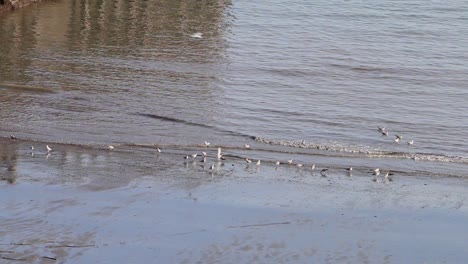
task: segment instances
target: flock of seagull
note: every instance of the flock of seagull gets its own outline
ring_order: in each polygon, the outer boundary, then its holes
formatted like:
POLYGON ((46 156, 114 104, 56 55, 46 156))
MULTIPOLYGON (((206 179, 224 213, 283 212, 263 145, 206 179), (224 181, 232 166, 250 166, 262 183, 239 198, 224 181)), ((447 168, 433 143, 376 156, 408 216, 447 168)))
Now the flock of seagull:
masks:
MULTIPOLYGON (((221 147, 218 147, 217 152, 216 158, 218 161, 222 161, 226 159, 221 147)), ((372 174, 374 175, 373 181, 379 183, 380 181, 379 177, 381 173, 380 168, 375 168, 372 174)), ((285 162, 289 166, 295 165, 299 169, 304 167, 304 164, 300 163, 293 163, 293 159, 290 159, 285 162)), ((387 171, 382 180, 386 183, 393 181, 390 171, 387 171)), ((197 153, 193 153, 184 157, 185 160, 189 160, 196 161, 196 158, 200 155, 197 153)), ((377 127, 378 131, 384 136, 388 136, 389 134, 385 127, 377 127)), ((201 152, 202 159, 199 161, 205 164, 207 161, 208 154, 204 151, 201 152)), ((403 139, 403 135, 395 135, 394 141, 397 143, 403 139)), ((325 168, 320 171, 320 173, 323 177, 327 177, 326 172, 329 168, 325 168)), ((54 150, 48 145, 46 145, 47 156, 54 150)), ((247 164, 251 164, 255 161, 247 157, 244 159, 247 164)), ((353 167, 347 168, 348 176, 352 176, 353 171, 353 167)), ((107 148, 110 152, 116 148, 112 145, 108 145, 107 148)), ((211 143, 206 140, 203 145, 205 147, 210 147, 211 143)), ((313 172, 316 168, 315 163, 308 168, 313 172)), ((275 165, 277 169, 282 163, 280 161, 276 161, 275 165)), ((256 166, 260 166, 262 161, 258 159, 255 163, 256 166)), ((209 170, 213 171, 215 169, 215 165, 211 164, 209 170)), ((409 145, 413 145, 415 141, 411 140, 406 143, 409 145)), ((158 146, 155 150, 159 153, 163 152, 158 146)), ((10 139, 15 140, 18 138, 10 134, 10 139)), ((246 144, 244 146, 245 149, 251 149, 250 145, 246 144)), ((34 145, 29 148, 33 151, 34 149, 34 145)), ((30 153, 33 155, 33 152, 30 153)))

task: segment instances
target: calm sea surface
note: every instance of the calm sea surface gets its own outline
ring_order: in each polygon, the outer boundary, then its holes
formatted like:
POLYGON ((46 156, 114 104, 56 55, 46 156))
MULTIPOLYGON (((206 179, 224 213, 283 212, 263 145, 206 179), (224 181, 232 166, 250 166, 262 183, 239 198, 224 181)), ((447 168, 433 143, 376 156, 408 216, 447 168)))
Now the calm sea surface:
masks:
POLYGON ((0 137, 11 135, 40 142, 129 146, 135 144, 181 147, 203 144, 205 140, 243 155, 242 146, 249 143, 253 149, 249 155, 272 161, 295 155, 303 162, 340 167, 355 166, 383 166, 396 171, 468 176, 468 1, 321 1, 213 1, 136 0, 130 1, 65 0, 46 2, 0 16, 0 137), (389 137, 380 135, 377 126, 387 127, 389 137), (395 134, 404 135, 400 143, 394 143, 395 134), (414 146, 406 144, 414 139, 414 146))

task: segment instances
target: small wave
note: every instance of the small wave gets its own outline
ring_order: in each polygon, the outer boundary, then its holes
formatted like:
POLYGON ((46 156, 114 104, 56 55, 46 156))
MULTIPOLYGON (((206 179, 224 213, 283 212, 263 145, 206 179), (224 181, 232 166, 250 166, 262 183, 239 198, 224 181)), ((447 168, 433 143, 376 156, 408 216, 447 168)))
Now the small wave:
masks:
POLYGON ((47 87, 31 86, 17 84, 5 83, 0 83, 0 88, 2 88, 20 91, 40 92, 45 93, 52 93, 55 91, 52 89, 47 87))
POLYGON ((257 137, 255 140, 260 143, 271 145, 275 145, 295 148, 312 149, 324 151, 328 151, 335 154, 331 156, 352 157, 382 158, 407 159, 411 159, 420 161, 443 162, 457 163, 468 164, 468 157, 448 156, 438 154, 420 153, 397 152, 393 151, 382 151, 371 149, 367 147, 345 146, 341 146, 337 144, 333 145, 319 144, 310 143, 303 140, 276 140, 257 137))
POLYGON ((239 132, 228 130, 223 129, 213 126, 205 124, 198 123, 185 120, 171 117, 164 116, 153 114, 141 113, 137 113, 134 115, 137 115, 165 121, 183 124, 185 125, 196 126, 209 129, 214 130, 233 136, 241 137, 254 140, 257 138, 253 136, 239 132))

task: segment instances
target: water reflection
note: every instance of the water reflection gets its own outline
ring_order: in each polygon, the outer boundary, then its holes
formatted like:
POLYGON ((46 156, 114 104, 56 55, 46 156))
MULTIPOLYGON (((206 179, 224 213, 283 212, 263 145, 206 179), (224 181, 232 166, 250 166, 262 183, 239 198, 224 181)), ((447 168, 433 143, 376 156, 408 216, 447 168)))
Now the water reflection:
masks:
MULTIPOLYGON (((224 38, 226 23, 225 9, 231 4, 227 1, 173 1, 167 0, 153 1, 68 0, 48 2, 0 17, 0 38, 7 48, 0 50, 0 82, 46 87, 55 94, 33 94, 30 90, 9 88, 0 97, 5 110, 0 112, 4 125, 0 132, 11 133, 6 127, 12 128, 19 132, 27 132, 30 137, 37 140, 80 143, 97 142, 156 142, 181 137, 195 141, 208 139, 204 136, 193 140, 190 135, 200 134, 199 129, 146 118, 136 118, 134 113, 154 113, 196 123, 211 124, 223 119, 223 76, 226 57, 224 38), (203 32, 203 38, 190 37, 195 32, 203 32)), ((205 135, 211 131, 202 131, 205 135)))
POLYGON ((15 183, 17 178, 18 151, 18 148, 16 144, 8 144, 10 145, 1 146, 0 149, 0 181, 6 181, 11 184, 15 183))

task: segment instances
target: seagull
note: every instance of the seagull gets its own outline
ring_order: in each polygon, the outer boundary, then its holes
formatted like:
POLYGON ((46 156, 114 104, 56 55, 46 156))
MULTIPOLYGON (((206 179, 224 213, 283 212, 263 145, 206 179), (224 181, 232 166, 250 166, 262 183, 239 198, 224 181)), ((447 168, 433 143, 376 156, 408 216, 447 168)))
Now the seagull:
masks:
POLYGON ((280 165, 280 161, 276 161, 275 165, 276 163, 276 166, 278 166, 280 165))
POLYGON ((290 165, 291 165, 293 161, 293 159, 291 159, 287 161, 289 166, 290 165))
POLYGON ((161 153, 161 149, 159 148, 157 148, 157 152, 160 153, 161 153))
POLYGON ((250 145, 246 144, 245 143, 245 148, 248 149, 250 149, 250 145))
POLYGON ((311 169, 314 170, 315 170, 315 164, 312 164, 311 169))
POLYGON ((320 173, 323 177, 327 177, 328 176, 324 173, 329 169, 322 169, 320 173))
POLYGON ((114 146, 110 145, 108 147, 109 150, 114 150, 114 146))
POLYGON ((46 144, 46 148, 48 152, 51 152, 53 150, 47 145, 46 144))
POLYGON ((259 159, 256 163, 257 166, 261 164, 261 161, 259 159))
POLYGON ((10 139, 15 140, 18 138, 12 135, 10 135, 10 139))
POLYGON ((380 175, 380 169, 378 168, 374 170, 374 175, 376 176, 380 175))
POLYGON ((204 143, 206 147, 209 147, 211 143, 206 141, 204 143))
POLYGON ((204 37, 202 37, 203 33, 199 32, 197 32, 190 35, 192 38, 200 38, 200 39, 204 37))
POLYGON ((194 160, 196 158, 198 154, 196 152, 195 154, 191 154, 191 156, 194 160))
POLYGON ((414 140, 410 140, 409 142, 408 140, 408 145, 413 145, 414 144, 414 140))
POLYGON ((250 164, 250 163, 253 161, 247 158, 245 158, 245 161, 250 164))

